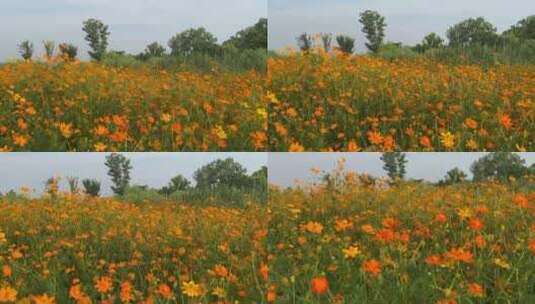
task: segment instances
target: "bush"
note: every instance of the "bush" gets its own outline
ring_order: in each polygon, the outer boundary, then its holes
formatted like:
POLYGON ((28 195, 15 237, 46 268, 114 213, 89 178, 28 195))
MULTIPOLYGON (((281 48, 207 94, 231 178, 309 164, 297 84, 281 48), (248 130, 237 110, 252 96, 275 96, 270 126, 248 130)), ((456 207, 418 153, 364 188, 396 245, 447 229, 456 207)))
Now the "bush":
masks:
POLYGON ((409 47, 401 45, 400 43, 388 43, 380 47, 377 56, 378 56, 391 61, 398 59, 416 58, 419 55, 409 47))
POLYGON ((165 197, 158 193, 158 191, 154 189, 151 189, 145 186, 132 186, 127 188, 124 194, 119 198, 123 201, 137 204, 146 203, 156 203, 166 201, 165 197))

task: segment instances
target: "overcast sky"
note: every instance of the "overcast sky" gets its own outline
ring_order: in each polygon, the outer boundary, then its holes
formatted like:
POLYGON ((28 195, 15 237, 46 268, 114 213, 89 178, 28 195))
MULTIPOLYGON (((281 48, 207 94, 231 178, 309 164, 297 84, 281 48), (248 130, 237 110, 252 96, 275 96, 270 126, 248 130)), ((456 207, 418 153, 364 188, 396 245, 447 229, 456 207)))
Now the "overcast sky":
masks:
MULTIPOLYGON (((296 180, 309 181, 313 180, 313 176, 310 170, 313 168, 319 168, 328 172, 335 168, 337 161, 342 157, 346 158, 346 168, 361 173, 367 173, 378 177, 386 175, 382 168, 383 164, 380 159, 381 153, 270 153, 268 157, 270 183, 283 186, 292 186, 296 180)), ((445 176, 446 172, 455 167, 460 168, 471 177, 469 170, 471 163, 486 154, 484 153, 407 153, 407 177, 417 179, 423 179, 435 182, 441 179, 445 176)), ((535 153, 520 153, 521 157, 526 160, 526 164, 530 165, 535 162, 535 153)))
POLYGON ((295 38, 303 32, 313 33, 328 32, 336 34, 346 34, 357 38, 358 51, 364 50, 365 39, 358 21, 358 14, 368 9, 376 10, 385 16, 387 25, 386 40, 400 42, 413 45, 421 41, 424 36, 431 32, 436 32, 445 38, 445 33, 449 27, 467 18, 482 16, 495 25, 500 32, 506 29, 527 16, 535 14, 535 0, 451 0, 447 1, 425 0, 293 0, 269 0, 269 7, 269 48, 277 50, 290 46, 296 47, 295 38))
POLYGON ((54 40, 58 43, 63 42, 70 42, 80 47, 79 55, 83 58, 87 58, 87 49, 81 22, 90 18, 98 18, 111 27, 110 48, 135 53, 141 52, 147 44, 157 41, 164 45, 175 34, 189 28, 203 26, 217 37, 220 43, 241 29, 254 24, 259 18, 267 16, 267 0, 103 0, 33 0, 29 1, 11 0, 0 0, 0 61, 17 57, 18 53, 17 46, 20 42, 27 39, 34 42, 37 55, 42 53, 41 40, 54 40))
MULTIPOLYGON (((66 189, 67 185, 66 177, 75 176, 81 179, 92 178, 102 181, 102 193, 107 194, 111 193, 110 187, 111 183, 107 174, 107 169, 104 164, 107 153, 0 153, 0 192, 4 193, 12 189, 19 190, 23 185, 36 190, 37 194, 41 193, 44 187, 44 181, 53 176, 62 177, 62 189, 66 189)), ((215 160, 230 157, 240 163, 251 173, 266 165, 267 153, 121 153, 131 160, 132 168, 132 184, 147 185, 154 187, 161 187, 167 184, 172 177, 181 174, 192 181, 193 172, 207 163, 215 160)))

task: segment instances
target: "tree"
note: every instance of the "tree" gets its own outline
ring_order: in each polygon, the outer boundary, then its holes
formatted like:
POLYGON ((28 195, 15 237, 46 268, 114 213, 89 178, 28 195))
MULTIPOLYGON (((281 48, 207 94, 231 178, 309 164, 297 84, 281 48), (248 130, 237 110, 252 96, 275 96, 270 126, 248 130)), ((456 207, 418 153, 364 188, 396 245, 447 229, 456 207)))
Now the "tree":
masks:
POLYGON ((511 178, 519 178, 529 173, 529 169, 525 165, 525 160, 516 154, 508 152, 497 152, 495 153, 491 153, 484 156, 477 160, 472 164, 470 169, 473 174, 473 181, 478 182, 495 179, 505 183, 511 178))
POLYGON ((129 158, 128 160, 124 155, 113 153, 107 156, 105 164, 108 168, 108 176, 110 176, 114 185, 111 188, 114 193, 118 195, 122 196, 129 185, 130 179, 130 171, 132 168, 129 158))
POLYGON ((385 26, 386 28, 385 18, 375 11, 367 10, 360 14, 359 22, 363 25, 362 31, 365 35, 368 41, 365 45, 368 49, 374 53, 378 52, 383 42, 385 35, 385 26))
POLYGON ((145 53, 148 58, 155 57, 161 57, 165 54, 166 50, 164 46, 163 46, 157 42, 154 42, 146 46, 145 53))
POLYGON ((59 191, 59 178, 51 177, 45 181, 45 192, 53 198, 57 197, 57 195, 59 191))
POLYGON ((198 169, 194 174, 194 178, 197 188, 206 189, 204 188, 212 189, 221 186, 243 188, 248 178, 246 174, 246 170, 242 165, 231 158, 224 159, 226 160, 219 159, 208 164, 198 169))
POLYGON ((387 173, 389 177, 393 180, 404 179, 406 172, 405 166, 407 162, 405 154, 400 152, 388 152, 382 154, 380 159, 384 162, 383 168, 387 173))
POLYGON ((267 166, 262 166, 262 168, 254 172, 253 173, 250 178, 252 184, 252 188, 255 189, 262 191, 266 191, 268 184, 268 170, 267 166))
POLYGON ((232 45, 239 49, 267 49, 268 31, 268 18, 262 18, 254 25, 246 28, 240 31, 223 43, 223 46, 232 45))
POLYGON ((440 36, 435 33, 431 33, 424 37, 424 38, 421 44, 417 44, 415 48, 417 52, 423 53, 430 49, 434 49, 443 47, 444 45, 444 41, 440 36))
POLYGON ((169 195, 175 192, 179 191, 183 191, 187 190, 190 186, 190 181, 180 174, 172 178, 168 185, 159 190, 159 193, 165 195, 169 195))
POLYGON ((69 185, 69 189, 71 194, 77 194, 79 191, 79 179, 76 177, 67 177, 67 180, 69 185))
POLYGON ((332 36, 334 36, 330 33, 322 33, 321 36, 322 44, 325 51, 325 52, 329 52, 331 51, 332 41, 332 36))
POLYGON ((48 40, 50 41, 43 41, 43 46, 45 50, 45 54, 47 58, 52 58, 54 54, 55 48, 55 43, 56 42, 48 40))
POLYGON ((171 50, 171 54, 175 56, 186 56, 191 55, 195 53, 212 55, 216 54, 218 49, 217 40, 214 36, 203 27, 195 29, 189 29, 178 34, 173 37, 169 40, 168 45, 171 50))
POLYGON ((93 197, 98 197, 100 194, 101 184, 98 180, 92 179, 84 179, 82 182, 82 183, 84 187, 84 192, 89 195, 93 197))
POLYGON ((108 26, 103 24, 100 20, 94 19, 89 19, 83 22, 83 30, 86 34, 85 39, 89 44, 89 45, 92 50, 88 52, 91 58, 99 62, 104 56, 106 52, 108 45, 108 38, 110 34, 108 30, 108 26))
POLYGON ((455 169, 449 170, 446 174, 446 175, 443 180, 439 182, 439 184, 444 185, 450 185, 465 182, 467 178, 467 177, 466 173, 458 168, 453 168, 455 169))
POLYGON ((299 47, 301 51, 306 52, 308 52, 312 47, 312 38, 309 34, 305 33, 304 33, 297 37, 297 42, 299 47))
POLYGON ((342 35, 336 36, 336 40, 340 50, 344 53, 348 54, 352 54, 354 51, 355 43, 355 39, 352 38, 348 36, 342 35))
POLYGON ((59 45, 59 49, 61 56, 62 57, 67 60, 74 61, 76 58, 78 50, 78 48, 72 44, 68 43, 63 43, 59 45))
POLYGON ((466 47, 473 44, 486 45, 495 45, 498 39, 497 30, 493 25, 482 17, 475 18, 477 19, 471 18, 467 19, 449 28, 447 32, 447 37, 449 40, 449 45, 455 47, 466 47))
POLYGON ((34 51, 34 47, 33 43, 27 40, 26 40, 22 42, 21 42, 18 47, 19 48, 19 52, 23 59, 25 60, 29 60, 32 58, 34 51))
POLYGON ((521 20, 515 25, 514 25, 508 30, 503 33, 505 35, 511 34, 520 39, 521 40, 535 39, 535 15, 531 15, 521 20))

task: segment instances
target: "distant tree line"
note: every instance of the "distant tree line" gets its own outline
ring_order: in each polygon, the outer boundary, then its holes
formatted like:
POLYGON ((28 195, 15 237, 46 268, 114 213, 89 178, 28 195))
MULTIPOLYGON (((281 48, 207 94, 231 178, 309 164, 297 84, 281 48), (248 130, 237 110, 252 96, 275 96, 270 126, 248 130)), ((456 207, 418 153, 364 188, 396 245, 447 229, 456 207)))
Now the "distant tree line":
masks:
MULTIPOLYGON (((398 42, 385 42, 385 32, 387 25, 385 18, 376 11, 367 10, 359 14, 361 29, 366 38, 365 44, 368 51, 375 54, 402 50, 422 54, 432 50, 448 49, 459 50, 477 49, 484 48, 496 51, 500 51, 514 47, 521 47, 524 52, 524 56, 535 56, 535 14, 521 20, 502 33, 497 33, 497 28, 483 17, 469 18, 450 27, 446 33, 446 40, 436 33, 428 33, 421 42, 413 46, 405 46, 398 42)), ((346 35, 336 35, 337 49, 348 54, 355 53, 355 39, 346 35)), ((297 42, 300 49, 305 52, 309 51, 314 45, 314 37, 306 32, 297 37, 297 42)), ((328 52, 332 50, 333 37, 332 33, 319 33, 322 48, 328 52)))

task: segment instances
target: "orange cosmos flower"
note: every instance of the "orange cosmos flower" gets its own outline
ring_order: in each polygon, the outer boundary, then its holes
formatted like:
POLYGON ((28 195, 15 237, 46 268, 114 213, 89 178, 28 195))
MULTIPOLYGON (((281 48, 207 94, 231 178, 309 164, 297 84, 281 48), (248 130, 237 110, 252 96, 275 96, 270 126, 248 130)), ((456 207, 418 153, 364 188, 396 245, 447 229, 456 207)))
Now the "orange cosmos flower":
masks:
POLYGON ((446 257, 451 260, 457 262, 472 263, 473 261, 473 257, 472 253, 464 249, 460 248, 453 248, 445 254, 446 257))
POLYGON ((169 299, 173 294, 171 288, 166 284, 163 283, 159 285, 158 289, 158 293, 164 298, 169 299))
POLYGON ((529 250, 534 254, 535 254, 535 239, 534 239, 532 240, 531 240, 528 246, 529 250))
POLYGON ((504 128, 508 130, 512 128, 513 126, 512 120, 511 119, 509 115, 507 114, 498 113, 498 118, 500 123, 504 128))
POLYGON ((443 223, 447 222, 448 218, 447 217, 444 213, 440 213, 435 216, 435 220, 436 222, 443 223))
POLYGON ((112 290, 113 284, 112 279, 109 277, 105 276, 98 279, 97 279, 95 284, 95 288, 98 292, 103 294, 106 293, 110 292, 112 290))
POLYGON ((375 131, 370 131, 367 133, 368 139, 372 145, 379 145, 383 143, 384 139, 384 137, 379 132, 375 131))
POLYGON ((432 256, 428 256, 425 261, 428 265, 439 266, 445 263, 441 256, 437 255, 430 255, 432 256))
POLYGON ((375 259, 371 259, 363 262, 362 269, 363 271, 372 275, 375 276, 379 275, 382 271, 382 266, 380 262, 375 259))
POLYGON ((300 144, 296 142, 294 143, 292 143, 289 148, 289 152, 302 152, 304 151, 304 147, 300 144))
POLYGON ((324 228, 322 224, 317 222, 311 221, 304 225, 304 229, 309 232, 312 233, 317 234, 321 234, 324 228))
POLYGON ((469 226, 472 230, 477 231, 481 230, 484 226, 484 225, 483 221, 477 218, 471 218, 469 222, 469 226))
POLYGON ((478 126, 478 125, 477 121, 474 120, 470 118, 466 118, 465 120, 465 124, 468 128, 472 129, 476 129, 478 126))
POLYGON ((482 286, 476 283, 471 283, 467 285, 469 294, 475 297, 483 297, 484 295, 484 290, 482 286))
POLYGON ((44 295, 36 296, 32 297, 34 304, 56 304, 55 297, 51 297, 46 294, 42 294, 44 295))
POLYGON ((529 206, 529 202, 527 196, 521 193, 517 193, 513 198, 513 203, 519 207, 524 208, 528 208, 529 206))
POLYGON ((16 290, 10 287, 4 287, 0 288, 0 303, 2 303, 15 302, 17 298, 17 294, 18 294, 16 290))
POLYGON ((419 141, 422 146, 426 148, 431 148, 432 146, 431 140, 430 140, 428 136, 422 136, 419 141))
POLYGON ((312 279, 310 284, 311 286, 311 290, 314 294, 321 295, 325 294, 328 291, 329 287, 329 283, 326 277, 325 276, 321 276, 312 279))
POLYGON ((263 279, 267 281, 269 277, 269 268, 267 264, 262 263, 261 267, 260 268, 260 273, 263 279))
POLYGON ((4 277, 10 277, 12 274, 12 270, 10 266, 6 265, 5 265, 3 266, 2 267, 2 273, 4 277))
POLYGON ((214 266, 214 271, 217 276, 223 277, 227 277, 229 273, 226 267, 222 265, 218 264, 214 266))

